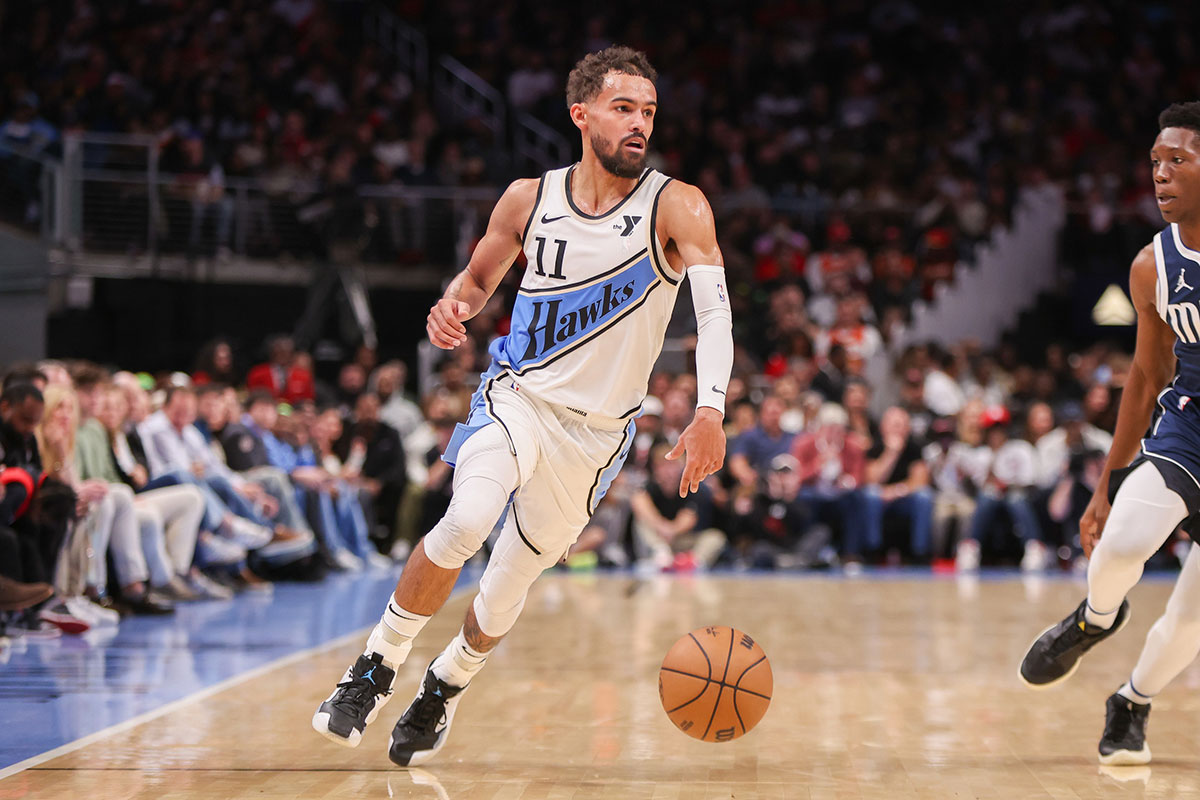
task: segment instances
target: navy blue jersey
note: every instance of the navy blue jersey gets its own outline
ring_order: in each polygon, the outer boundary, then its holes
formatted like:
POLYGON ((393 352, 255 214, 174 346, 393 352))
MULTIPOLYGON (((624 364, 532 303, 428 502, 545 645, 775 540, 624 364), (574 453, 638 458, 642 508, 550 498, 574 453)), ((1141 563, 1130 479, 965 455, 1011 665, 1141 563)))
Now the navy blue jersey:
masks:
POLYGON ((1157 273, 1155 304, 1159 315, 1173 330, 1177 338, 1174 349, 1177 360, 1176 378, 1158 397, 1158 407, 1150 434, 1142 443, 1142 452, 1155 463, 1169 480, 1167 484, 1183 496, 1192 512, 1200 511, 1200 374, 1200 287, 1200 253, 1185 246, 1181 239, 1177 224, 1172 223, 1155 235, 1153 242, 1157 273), (1180 468, 1186 475, 1186 479, 1177 472, 1180 468))
POLYGON ((1177 224, 1172 223, 1154 237, 1154 250, 1158 275, 1157 282, 1156 305, 1159 314, 1173 329, 1177 338, 1174 350, 1178 360, 1177 376, 1173 385, 1179 392, 1190 397, 1200 397, 1200 288, 1200 256, 1200 252, 1189 249, 1182 242, 1177 224))

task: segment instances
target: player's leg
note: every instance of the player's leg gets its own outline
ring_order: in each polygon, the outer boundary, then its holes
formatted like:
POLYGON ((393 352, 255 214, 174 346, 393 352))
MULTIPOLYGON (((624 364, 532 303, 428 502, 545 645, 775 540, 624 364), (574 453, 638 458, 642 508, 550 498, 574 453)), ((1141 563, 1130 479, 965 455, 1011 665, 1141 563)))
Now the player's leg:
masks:
POLYGON ((488 655, 514 626, 524 606, 529 588, 543 571, 554 564, 563 549, 556 548, 551 552, 536 552, 519 534, 515 510, 511 510, 480 582, 480 590, 467 614, 463 626, 444 651, 431 663, 416 697, 394 727, 389 745, 389 758, 400 766, 418 766, 432 759, 446 742, 458 703, 472 679, 485 665, 488 655))
POLYGON ((1154 464, 1145 463, 1132 472, 1120 486, 1100 540, 1093 552, 1088 571, 1088 595, 1075 611, 1047 630, 1032 644, 1021 665, 1020 678, 1032 688, 1044 688, 1066 679, 1072 674, 1083 654, 1124 625, 1128 618, 1129 608, 1125 596, 1141 577, 1145 563, 1170 536, 1187 514, 1186 505, 1180 496, 1167 487, 1154 464))
POLYGON ((520 470, 502 428, 496 424, 486 426, 469 437, 458 452, 453 497, 445 515, 413 551, 382 616, 369 637, 363 654, 347 671, 341 683, 313 716, 313 728, 332 740, 351 747, 358 745, 363 731, 390 697, 396 668, 406 660, 414 638, 447 599, 465 562, 480 549, 519 483, 520 470))
POLYGON ((1193 543, 1163 615, 1153 625, 1129 680, 1107 702, 1106 727, 1099 745, 1100 762, 1107 765, 1132 765, 1148 763, 1151 757, 1145 738, 1145 729, 1152 699, 1200 654, 1200 556, 1195 555, 1200 548, 1193 543))

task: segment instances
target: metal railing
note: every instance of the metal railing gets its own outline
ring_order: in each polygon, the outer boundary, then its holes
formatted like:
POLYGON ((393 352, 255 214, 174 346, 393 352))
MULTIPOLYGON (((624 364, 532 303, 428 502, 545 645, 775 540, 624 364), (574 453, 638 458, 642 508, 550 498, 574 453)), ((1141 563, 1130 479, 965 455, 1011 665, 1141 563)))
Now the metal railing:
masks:
POLYGON ((503 93, 453 57, 443 54, 433 65, 425 35, 377 2, 370 7, 364 19, 365 33, 383 47, 408 71, 417 85, 431 87, 434 101, 442 112, 459 121, 477 119, 492 133, 496 158, 516 153, 515 163, 509 164, 515 174, 533 174, 565 165, 571 158, 571 144, 559 133, 527 113, 516 111, 511 113, 503 93))

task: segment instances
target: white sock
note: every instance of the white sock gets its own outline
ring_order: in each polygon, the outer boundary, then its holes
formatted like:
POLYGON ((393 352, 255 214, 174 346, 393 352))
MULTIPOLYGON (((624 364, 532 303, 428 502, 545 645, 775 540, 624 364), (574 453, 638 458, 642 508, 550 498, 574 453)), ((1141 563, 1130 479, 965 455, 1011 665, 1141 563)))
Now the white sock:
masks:
POLYGON ((1133 688, 1132 679, 1121 686, 1117 693, 1120 696, 1137 704, 1150 704, 1152 698, 1142 694, 1133 688))
POLYGON ((384 665, 394 670, 405 661, 412 647, 412 641, 429 620, 430 616, 419 615, 400 608, 393 598, 389 598, 387 607, 368 639, 364 655, 376 653, 382 656, 384 665))
POLYGON ((1120 606, 1108 612, 1099 612, 1095 611, 1090 601, 1085 604, 1085 619, 1088 624, 1097 627, 1105 629, 1111 628, 1119 612, 1120 606))
POLYGON ((460 631, 447 647, 433 662, 432 671, 437 678, 452 686, 465 687, 470 681, 484 666, 488 654, 478 652, 468 644, 461 628, 460 631))

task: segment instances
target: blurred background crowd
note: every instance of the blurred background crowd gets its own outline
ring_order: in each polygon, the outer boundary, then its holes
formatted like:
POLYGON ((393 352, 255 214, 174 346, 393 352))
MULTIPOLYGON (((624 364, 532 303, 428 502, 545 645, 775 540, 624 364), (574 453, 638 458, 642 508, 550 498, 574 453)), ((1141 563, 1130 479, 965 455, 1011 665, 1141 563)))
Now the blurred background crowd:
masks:
MULTIPOLYGON (((1108 447, 1129 363, 1127 331, 1101 342, 1085 313, 1159 226, 1145 155, 1159 110, 1171 100, 1200 98, 1194 4, 1025 3, 979 7, 905 2, 608 3, 602 8, 523 3, 389 3, 389 12, 421 30, 430 46, 501 90, 508 106, 575 140, 562 103, 566 74, 578 56, 617 41, 645 50, 662 75, 651 165, 702 187, 714 208, 732 292, 737 352, 726 417, 730 457, 695 497, 677 498, 680 464, 663 459, 695 409, 690 308, 681 308, 643 410, 633 453, 566 565, 646 570, 842 568, 901 563, 967 571, 1001 563, 1032 571, 1080 568, 1077 525, 1108 447), (976 247, 1011 224, 1014 206, 1025 191, 1058 191, 1066 198, 1057 305, 989 347, 973 341, 914 341, 903 335, 915 303, 932 299, 975 259, 976 247)), ((438 457, 457 421, 464 420, 490 337, 503 335, 523 264, 516 265, 458 350, 418 366, 414 342, 393 342, 315 361, 313 342, 266 336, 254 314, 186 362, 74 362, 86 343, 50 362, 2 365, 0 608, 22 608, 12 623, 40 635, 112 622, 116 611, 168 614, 175 603, 266 589, 277 579, 319 580, 329 570, 384 569, 400 561, 447 506, 451 473, 438 457)), ((325 0, 53 1, 0 8, 0 147, 0 204, 7 220, 36 229, 47 212, 31 153, 60 157, 70 132, 148 136, 167 184, 159 196, 85 187, 84 207, 165 207, 161 245, 205 257, 318 258, 334 239, 353 239, 356 259, 392 265, 437 264, 447 276, 463 264, 457 242, 415 235, 425 223, 361 198, 364 187, 500 188, 523 172, 481 119, 441 114, 437 97, 362 25, 369 2, 325 0), (263 204, 228 188, 244 178, 262 189, 263 204)), ((90 166, 112 172, 139 168, 103 146, 84 151, 90 166)), ((82 236, 132 254, 134 233, 86 228, 82 236)), ((390 315, 423 317, 425 295, 390 315)), ((126 307, 121 328, 153 339, 126 307)), ((1176 563, 1168 546, 1157 563, 1176 563)))

